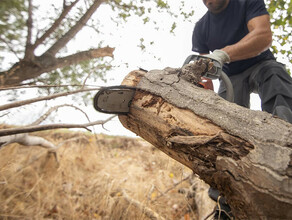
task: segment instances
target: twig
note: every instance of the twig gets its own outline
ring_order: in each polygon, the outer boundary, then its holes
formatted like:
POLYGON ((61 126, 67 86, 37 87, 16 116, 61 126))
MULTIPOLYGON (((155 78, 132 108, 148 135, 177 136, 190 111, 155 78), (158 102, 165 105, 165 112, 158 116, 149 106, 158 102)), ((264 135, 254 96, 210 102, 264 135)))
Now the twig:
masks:
POLYGON ((144 214, 149 218, 152 220, 164 220, 164 218, 154 211, 148 207, 142 204, 138 201, 128 196, 126 192, 124 190, 120 190, 122 198, 130 204, 136 207, 137 208, 144 214))
POLYGON ((154 184, 151 184, 151 187, 148 193, 147 199, 150 200, 151 200, 151 195, 156 187, 154 184))
POLYGON ((0 118, 5 116, 9 114, 9 112, 5 113, 1 115, 0 114, 0 118))
POLYGON ((38 125, 48 117, 53 111, 57 111, 59 108, 64 107, 71 107, 76 109, 82 112, 86 117, 89 122, 90 122, 90 120, 88 116, 83 110, 78 107, 74 106, 75 105, 63 104, 65 105, 60 105, 52 107, 43 115, 41 117, 31 124, 32 125, 38 125))
POLYGON ((85 87, 86 83, 86 82, 91 75, 92 73, 92 71, 89 71, 91 72, 87 74, 86 78, 85 78, 81 88, 83 89, 85 87))
POLYGON ((104 1, 105 0, 95 0, 91 6, 86 12, 72 28, 59 39, 42 55, 49 54, 53 56, 62 48, 82 29, 83 25, 87 23, 87 22, 91 17, 92 15, 96 10, 104 1))
POLYGON ((59 27, 61 23, 64 19, 66 16, 70 11, 76 4, 79 0, 77 0, 73 2, 69 6, 65 5, 65 0, 64 3, 63 10, 59 17, 60 18, 57 18, 50 28, 47 30, 45 32, 40 38, 38 38, 33 46, 34 50, 36 48, 42 43, 59 27))
POLYGON ((208 218, 210 218, 216 211, 216 209, 214 209, 209 215, 204 218, 204 220, 208 220, 208 218))
POLYGON ((102 88, 100 87, 102 86, 92 85, 87 84, 85 85, 73 84, 71 85, 25 85, 15 86, 1 87, 0 90, 1 91, 9 90, 22 89, 40 88, 53 88, 70 87, 94 87, 98 89, 102 88))
POLYGON ((86 127, 97 125, 102 125, 113 119, 117 115, 114 115, 105 120, 100 120, 83 124, 56 124, 44 125, 30 126, 18 128, 14 128, 4 129, 0 130, 0 136, 6 136, 16 134, 24 133, 28 133, 37 131, 50 130, 60 128, 83 128, 89 131, 92 131, 86 127))
POLYGON ((165 191, 160 195, 158 196, 153 200, 152 199, 153 202, 160 198, 176 187, 176 186, 189 179, 192 175, 192 174, 186 177, 180 181, 176 183, 170 188, 165 191))
POLYGON ((92 88, 84 88, 86 89, 81 89, 73 91, 67 92, 57 93, 52 95, 46 96, 30 99, 25 100, 21 101, 19 101, 7 104, 0 106, 0 111, 9 109, 18 107, 29 104, 37 102, 46 100, 50 100, 56 98, 64 96, 66 96, 78 93, 90 91, 98 90, 100 89, 92 88))

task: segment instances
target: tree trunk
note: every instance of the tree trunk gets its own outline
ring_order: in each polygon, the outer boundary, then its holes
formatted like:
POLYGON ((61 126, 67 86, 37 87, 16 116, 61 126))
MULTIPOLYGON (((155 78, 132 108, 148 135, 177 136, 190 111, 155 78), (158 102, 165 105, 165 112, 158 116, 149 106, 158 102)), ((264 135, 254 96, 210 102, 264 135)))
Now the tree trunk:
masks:
POLYGON ((140 136, 176 160, 193 170, 200 178, 213 187, 217 188, 226 198, 233 211, 234 216, 238 219, 292 219, 292 125, 265 112, 250 110, 224 100, 212 91, 200 88, 182 78, 181 69, 167 68, 163 70, 153 70, 149 72, 133 71, 125 78, 122 84, 138 87, 131 105, 129 114, 118 116, 123 126, 140 136))

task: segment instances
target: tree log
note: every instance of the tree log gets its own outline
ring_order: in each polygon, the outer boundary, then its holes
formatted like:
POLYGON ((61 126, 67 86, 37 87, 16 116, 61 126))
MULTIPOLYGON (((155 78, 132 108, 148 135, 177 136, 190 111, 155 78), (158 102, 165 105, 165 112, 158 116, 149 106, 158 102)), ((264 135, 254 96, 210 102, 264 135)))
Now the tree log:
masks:
POLYGON ((181 77, 181 69, 167 68, 163 70, 153 70, 148 72, 136 71, 131 72, 123 81, 122 85, 134 86, 138 88, 130 107, 130 113, 126 115, 120 115, 119 118, 124 127, 134 132, 174 159, 193 170, 203 180, 211 186, 217 188, 226 198, 236 219, 292 219, 292 125, 265 112, 251 110, 226 101, 212 91, 200 88, 181 77))

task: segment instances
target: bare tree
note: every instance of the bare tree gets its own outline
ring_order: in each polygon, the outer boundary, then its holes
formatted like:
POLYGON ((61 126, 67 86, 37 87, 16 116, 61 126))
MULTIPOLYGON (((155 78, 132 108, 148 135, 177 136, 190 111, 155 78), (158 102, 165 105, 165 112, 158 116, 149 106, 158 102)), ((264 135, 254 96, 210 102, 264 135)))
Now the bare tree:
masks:
POLYGON ((95 58, 107 57, 113 57, 114 48, 109 47, 97 48, 79 52, 78 53, 63 57, 56 57, 56 55, 61 49, 65 47, 70 40, 75 37, 77 33, 81 30, 94 13, 105 0, 95 0, 92 4, 79 20, 75 24, 75 25, 54 42, 45 52, 38 56, 35 55, 35 50, 41 45, 57 30, 73 7, 80 1, 76 0, 67 5, 66 1, 64 0, 63 10, 59 16, 55 21, 43 34, 43 35, 33 40, 32 33, 34 23, 32 18, 33 10, 32 0, 29 0, 27 27, 27 35, 24 56, 10 68, 6 71, 0 73, 0 86, 16 85, 19 84, 25 80, 36 78, 42 74, 49 72, 58 68, 62 68, 77 63, 95 58))

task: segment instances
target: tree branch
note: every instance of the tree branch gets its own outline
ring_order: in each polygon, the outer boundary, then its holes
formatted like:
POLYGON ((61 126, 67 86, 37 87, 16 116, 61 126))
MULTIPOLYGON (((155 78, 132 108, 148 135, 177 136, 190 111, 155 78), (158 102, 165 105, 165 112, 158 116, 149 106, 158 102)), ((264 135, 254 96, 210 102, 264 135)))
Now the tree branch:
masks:
POLYGON ((74 64, 76 64, 82 61, 90 60, 90 59, 103 57, 110 56, 108 57, 113 57, 113 54, 114 48, 108 47, 104 47, 106 48, 91 49, 87 51, 84 51, 71 55, 57 59, 57 64, 58 68, 60 68, 74 64))
POLYGON ((56 98, 64 96, 66 96, 82 92, 92 91, 98 90, 100 89, 95 88, 84 88, 86 89, 82 89, 73 91, 58 93, 52 95, 46 96, 30 99, 25 100, 21 101, 19 101, 7 104, 0 106, 0 111, 9 109, 22 106, 25 105, 37 102, 46 100, 50 100, 56 98))
POLYGON ((54 129, 63 128, 83 128, 89 131, 92 131, 86 127, 88 127, 96 125, 102 125, 113 119, 117 115, 114 115, 105 120, 100 120, 83 124, 56 124, 46 125, 30 126, 18 128, 12 128, 4 129, 0 130, 0 137, 3 136, 13 135, 15 134, 28 133, 38 131, 50 130, 54 129))
POLYGON ((86 113, 81 109, 73 105, 65 104, 63 105, 61 105, 55 106, 51 108, 43 115, 41 117, 31 124, 32 125, 38 125, 48 117, 53 111, 57 111, 59 108, 64 107, 71 107, 76 109, 80 111, 85 115, 89 122, 90 120, 86 113))
POLYGON ((27 146, 31 146, 38 145, 47 148, 52 149, 56 149, 57 147, 52 143, 45 139, 41 137, 33 136, 31 136, 26 133, 22 134, 18 134, 0 137, 0 147, 2 147, 12 143, 18 143, 27 146))
POLYGON ((68 43, 83 27, 87 22, 96 10, 104 1, 105 0, 95 0, 91 7, 88 10, 73 27, 65 34, 51 47, 42 55, 49 55, 54 57, 56 53, 68 43))
POLYGON ((46 38, 50 36, 58 27, 63 20, 74 6, 76 5, 79 0, 75 0, 71 5, 67 6, 65 3, 65 0, 64 3, 63 10, 60 16, 55 21, 52 25, 41 37, 37 39, 32 47, 33 47, 33 49, 37 48, 40 44, 44 42, 46 38))
POLYGON ((32 60, 34 56, 32 46, 32 30, 33 26, 32 11, 32 0, 29 0, 28 3, 28 11, 27 28, 27 32, 26 45, 24 59, 27 60, 32 60))
POLYGON ((27 84, 23 84, 19 86, 14 86, 0 87, 0 91, 10 90, 19 89, 23 89, 40 88, 54 88, 71 87, 78 87, 82 88, 87 87, 91 87, 100 88, 101 86, 85 84, 86 85, 80 84, 71 84, 65 85, 67 84, 59 85, 43 85, 27 84))

